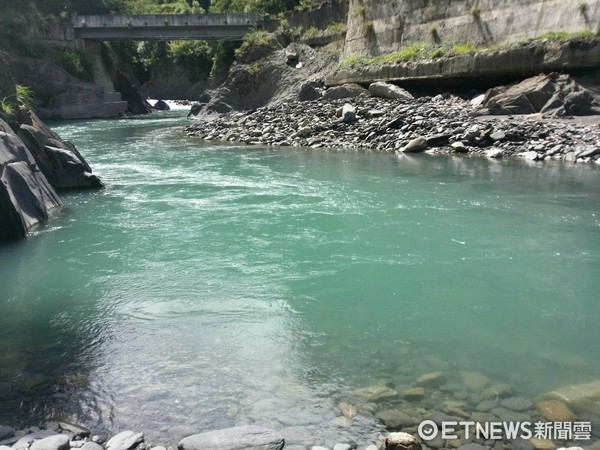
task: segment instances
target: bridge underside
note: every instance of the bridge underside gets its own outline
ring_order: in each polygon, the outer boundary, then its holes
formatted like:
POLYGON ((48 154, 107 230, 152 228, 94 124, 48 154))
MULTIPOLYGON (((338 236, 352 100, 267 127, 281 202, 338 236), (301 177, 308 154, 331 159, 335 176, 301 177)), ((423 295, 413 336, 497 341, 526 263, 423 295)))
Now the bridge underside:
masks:
POLYGON ((228 25, 223 27, 213 26, 209 27, 203 26, 194 27, 190 26, 178 28, 172 27, 117 28, 82 28, 76 29, 75 33, 78 38, 89 40, 99 40, 103 41, 118 40, 138 40, 142 41, 159 40, 241 40, 252 28, 246 25, 228 25))

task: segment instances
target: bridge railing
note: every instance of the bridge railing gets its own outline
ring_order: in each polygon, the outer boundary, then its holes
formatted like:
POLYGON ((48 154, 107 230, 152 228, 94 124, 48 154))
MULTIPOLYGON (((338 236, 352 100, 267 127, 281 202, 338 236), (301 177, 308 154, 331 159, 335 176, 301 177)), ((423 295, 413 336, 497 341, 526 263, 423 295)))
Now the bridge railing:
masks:
POLYGON ((71 21, 73 28, 77 29, 86 28, 125 28, 178 27, 195 27, 200 26, 205 27, 216 26, 220 27, 229 25, 234 26, 250 26, 259 24, 260 20, 259 14, 255 13, 228 13, 226 14, 204 14, 200 15, 188 14, 135 15, 73 15, 71 21))

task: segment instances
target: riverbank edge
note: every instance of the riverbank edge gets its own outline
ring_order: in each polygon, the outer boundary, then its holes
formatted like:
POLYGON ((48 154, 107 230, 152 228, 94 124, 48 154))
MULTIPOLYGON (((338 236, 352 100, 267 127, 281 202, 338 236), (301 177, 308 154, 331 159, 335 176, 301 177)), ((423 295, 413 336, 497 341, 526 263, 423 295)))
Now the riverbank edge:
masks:
POLYGON ((316 100, 268 106, 244 112, 233 112, 201 119, 183 128, 186 134, 207 141, 243 144, 251 146, 323 148, 394 153, 402 156, 408 153, 453 154, 494 158, 517 157, 536 162, 552 160, 574 163, 600 163, 600 115, 565 118, 547 118, 540 114, 503 116, 479 114, 470 101, 451 95, 440 95, 409 100, 371 97, 361 92, 356 97, 328 100, 316 100))

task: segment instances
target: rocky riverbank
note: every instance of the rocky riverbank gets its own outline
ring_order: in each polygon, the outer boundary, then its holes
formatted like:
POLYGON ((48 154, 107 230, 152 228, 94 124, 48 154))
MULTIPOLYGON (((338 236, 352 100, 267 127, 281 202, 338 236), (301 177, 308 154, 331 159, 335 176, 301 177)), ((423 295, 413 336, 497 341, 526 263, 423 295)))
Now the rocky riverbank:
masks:
MULTIPOLYGON (((498 110, 518 113, 524 97, 528 104, 526 112, 531 113, 533 108, 522 90, 495 89, 474 99, 467 99, 449 94, 415 97, 399 87, 382 83, 373 83, 369 90, 353 83, 324 90, 318 82, 302 86, 299 98, 307 100, 263 107, 245 112, 232 112, 207 120, 201 120, 187 127, 186 134, 206 140, 236 142, 251 145, 324 147, 340 149, 359 149, 402 153, 417 152, 440 153, 457 153, 495 158, 518 156, 532 161, 557 160, 576 162, 597 162, 600 158, 600 121, 595 119, 580 120, 567 115, 569 105, 568 94, 562 95, 552 90, 540 91, 536 83, 530 96, 547 97, 540 107, 548 106, 547 111, 523 116, 488 116, 498 110)), ((596 110, 596 98, 589 93, 587 109, 591 113, 596 110)), ((522 88, 532 88, 530 82, 522 88)))
POLYGON ((510 385, 490 378, 480 372, 466 371, 451 373, 436 371, 422 374, 405 387, 382 382, 356 390, 347 400, 339 403, 339 426, 344 427, 365 413, 374 414, 390 431, 370 438, 371 443, 359 446, 352 440, 328 443, 298 442, 287 427, 279 431, 255 425, 245 425, 193 434, 181 438, 177 444, 146 442, 144 432, 128 430, 112 435, 104 430, 92 430, 64 419, 50 419, 42 425, 16 430, 9 426, 0 425, 0 450, 173 450, 243 450, 399 450, 457 449, 466 450, 600 450, 598 395, 600 391, 600 380, 568 386, 543 394, 532 400, 518 396, 510 385), (511 432, 507 424, 517 424, 516 432, 511 432))

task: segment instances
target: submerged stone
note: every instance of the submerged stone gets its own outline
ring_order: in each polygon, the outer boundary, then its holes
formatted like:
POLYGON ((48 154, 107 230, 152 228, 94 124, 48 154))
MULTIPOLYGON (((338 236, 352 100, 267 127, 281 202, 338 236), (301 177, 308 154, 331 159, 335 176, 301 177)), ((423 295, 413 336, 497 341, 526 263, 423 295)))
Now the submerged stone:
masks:
POLYGON ((399 393, 397 391, 388 387, 383 383, 363 388, 356 391, 355 390, 355 394, 366 398, 372 401, 387 397, 392 397, 397 395, 399 393))
POLYGON ((570 422, 574 421, 576 417, 574 413, 562 402, 557 400, 547 400, 545 401, 541 401, 535 404, 535 406, 539 414, 544 418, 552 422, 570 422))
POLYGON ((596 380, 591 382, 563 387, 557 390, 540 395, 540 399, 545 400, 557 400, 562 402, 577 412, 585 412, 600 415, 600 380, 596 380))
POLYGON ((446 381, 446 377, 444 375, 441 371, 434 372, 428 373, 421 376, 416 380, 418 384, 424 387, 430 388, 431 387, 437 387, 441 385, 446 381))

